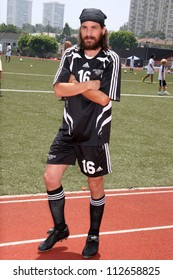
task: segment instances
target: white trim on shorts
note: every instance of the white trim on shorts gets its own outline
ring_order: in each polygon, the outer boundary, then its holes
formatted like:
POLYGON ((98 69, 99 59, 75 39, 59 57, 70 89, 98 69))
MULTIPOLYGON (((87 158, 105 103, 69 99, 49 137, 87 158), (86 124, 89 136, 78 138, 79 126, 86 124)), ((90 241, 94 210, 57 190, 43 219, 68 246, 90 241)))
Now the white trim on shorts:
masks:
POLYGON ((2 62, 0 57, 0 72, 2 72, 2 62))
POLYGON ((112 169, 110 157, 109 146, 107 142, 106 144, 104 144, 106 156, 107 164, 108 173, 111 173, 112 171, 112 169))

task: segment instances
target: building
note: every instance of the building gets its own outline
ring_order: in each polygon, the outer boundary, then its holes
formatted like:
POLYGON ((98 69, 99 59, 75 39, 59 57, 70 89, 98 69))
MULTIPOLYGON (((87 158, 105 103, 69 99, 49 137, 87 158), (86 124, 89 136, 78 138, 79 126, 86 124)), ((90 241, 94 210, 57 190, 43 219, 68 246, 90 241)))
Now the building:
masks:
POLYGON ((12 24, 18 27, 22 28, 23 24, 31 24, 32 12, 32 1, 26 0, 7 0, 7 24, 12 24))
POLYGON ((159 31, 164 33, 167 40, 173 39, 173 0, 131 0, 130 6, 128 30, 131 31, 137 36, 141 35, 147 32, 153 31, 159 31))
POLYGON ((17 53, 18 44, 19 36, 20 38, 21 34, 14 33, 10 33, 2 32, 4 33, 0 33, 0 42, 2 45, 2 50, 4 55, 6 52, 7 47, 8 43, 10 43, 12 48, 12 54, 17 53))
POLYGON ((58 2, 50 2, 48 3, 44 3, 43 6, 43 22, 42 22, 44 26, 49 25, 53 27, 54 27, 58 28, 63 29, 64 17, 64 7, 65 5, 58 2))

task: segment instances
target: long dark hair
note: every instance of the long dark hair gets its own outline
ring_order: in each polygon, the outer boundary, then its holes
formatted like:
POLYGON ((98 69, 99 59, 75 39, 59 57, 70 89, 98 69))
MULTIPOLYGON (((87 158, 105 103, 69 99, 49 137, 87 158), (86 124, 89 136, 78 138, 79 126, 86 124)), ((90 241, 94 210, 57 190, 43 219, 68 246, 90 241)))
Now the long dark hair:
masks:
MULTIPOLYGON (((108 32, 106 28, 105 33, 100 39, 99 44, 99 45, 103 50, 107 50, 109 48, 108 43, 108 32)), ((78 39, 79 43, 78 44, 81 50, 82 49, 83 51, 84 47, 82 41, 80 29, 79 30, 78 39)))

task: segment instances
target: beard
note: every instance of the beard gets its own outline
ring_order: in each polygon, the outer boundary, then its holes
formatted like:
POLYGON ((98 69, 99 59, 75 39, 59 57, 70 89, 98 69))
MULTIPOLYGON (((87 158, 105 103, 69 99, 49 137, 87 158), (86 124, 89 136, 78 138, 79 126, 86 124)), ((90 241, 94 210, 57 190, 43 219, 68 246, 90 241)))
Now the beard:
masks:
POLYGON ((80 35, 80 45, 82 49, 89 50, 95 50, 101 47, 102 45, 103 40, 103 36, 101 33, 98 39, 94 38, 96 37, 90 36, 86 36, 82 38, 81 33, 80 35))

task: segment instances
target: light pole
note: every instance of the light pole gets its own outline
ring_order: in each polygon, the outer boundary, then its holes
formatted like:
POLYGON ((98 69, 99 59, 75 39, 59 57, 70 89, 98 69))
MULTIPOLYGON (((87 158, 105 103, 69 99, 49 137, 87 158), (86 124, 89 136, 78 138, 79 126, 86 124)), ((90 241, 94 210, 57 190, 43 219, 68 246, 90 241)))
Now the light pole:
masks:
POLYGON ((148 60, 148 50, 150 42, 151 41, 146 41, 146 45, 147 43, 146 48, 146 53, 145 58, 147 62, 148 60))
POLYGON ((48 21, 48 37, 49 35, 49 31, 50 25, 50 21, 48 21))

